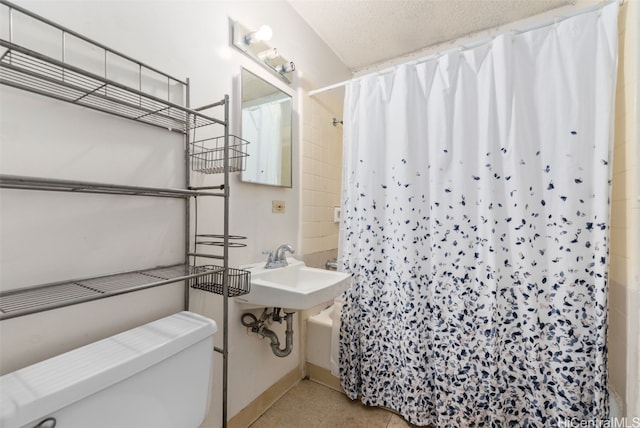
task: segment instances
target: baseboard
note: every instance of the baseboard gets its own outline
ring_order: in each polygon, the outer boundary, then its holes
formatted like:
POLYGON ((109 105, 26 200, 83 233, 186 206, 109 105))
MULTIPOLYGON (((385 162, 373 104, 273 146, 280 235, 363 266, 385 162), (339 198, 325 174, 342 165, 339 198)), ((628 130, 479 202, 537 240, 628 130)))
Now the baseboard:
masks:
POLYGON ((340 380, 336 377, 328 370, 326 369, 307 362, 306 365, 306 373, 308 378, 313 381, 328 387, 342 393, 344 393, 340 383, 340 380))
POLYGON ((301 379, 300 369, 297 367, 270 387, 248 405, 239 412, 228 421, 228 428, 247 428, 254 422, 289 390, 298 383, 301 379))

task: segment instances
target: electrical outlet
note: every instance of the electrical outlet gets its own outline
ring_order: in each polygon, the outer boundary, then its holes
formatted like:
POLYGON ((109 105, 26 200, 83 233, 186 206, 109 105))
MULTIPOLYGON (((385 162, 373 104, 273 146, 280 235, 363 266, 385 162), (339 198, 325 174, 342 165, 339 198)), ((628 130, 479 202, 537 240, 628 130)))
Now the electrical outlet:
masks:
POLYGON ((274 200, 272 202, 272 213, 284 213, 285 211, 285 203, 284 201, 274 200))

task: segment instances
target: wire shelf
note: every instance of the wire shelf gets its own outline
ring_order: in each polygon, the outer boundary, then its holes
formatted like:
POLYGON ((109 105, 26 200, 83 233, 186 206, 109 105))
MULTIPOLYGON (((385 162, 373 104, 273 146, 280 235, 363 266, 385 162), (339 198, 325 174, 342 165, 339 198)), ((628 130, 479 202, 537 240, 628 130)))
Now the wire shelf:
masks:
MULTIPOLYGON (((223 285, 224 275, 224 267, 210 265, 205 267, 210 268, 210 273, 204 276, 192 279, 190 284, 193 289, 198 289, 220 295, 224 295, 224 289, 223 285)), ((249 271, 232 268, 227 268, 228 276, 228 297, 234 297, 250 293, 250 280, 251 274, 249 271)))
POLYGON ((108 184, 91 182, 22 176, 6 175, 0 174, 0 188, 27 190, 54 191, 77 193, 93 193, 115 195, 145 196, 175 198, 186 198, 198 196, 225 196, 221 193, 193 190, 160 188, 137 186, 108 184))
MULTIPOLYGON (((197 240, 196 243, 198 245, 204 245, 224 247, 225 245, 224 235, 216 234, 197 234, 196 237, 199 238, 205 238, 205 240, 197 240)), ((246 247, 246 244, 238 242, 231 242, 238 240, 244 240, 247 238, 245 236, 233 235, 229 235, 226 246, 230 248, 239 248, 246 247)))
POLYGON ((7 319, 53 309, 136 291, 185 280, 191 285, 200 277, 213 275, 222 268, 214 266, 192 266, 181 264, 172 266, 160 267, 144 270, 84 279, 67 281, 8 291, 0 293, 0 319, 7 319))
MULTIPOLYGON (((208 174, 214 174, 223 173, 225 169, 224 145, 225 141, 224 136, 204 139, 192 142, 190 151, 192 171, 208 174)), ((245 167, 245 159, 248 155, 247 150, 248 141, 233 135, 229 135, 229 149, 228 158, 229 172, 236 172, 243 171, 245 167)))
POLYGON ((79 105, 107 113, 182 133, 186 132, 188 128, 194 128, 222 122, 168 101, 160 99, 88 72, 5 41, 0 39, 0 45, 8 49, 0 59, 0 83, 20 89, 79 105))
POLYGON ((4 33, 7 39, 0 39, 0 84, 13 87, 159 127, 184 134, 190 129, 215 124, 227 125, 225 121, 213 118, 186 107, 185 97, 189 83, 171 76, 121 53, 5 0, 0 0, 0 5, 7 8, 9 17, 8 32, 4 33), (102 58, 102 71, 96 73, 74 65, 65 59, 75 57, 102 58), (20 34, 27 31, 33 35, 30 44, 39 43, 39 48, 31 49, 15 41, 13 33, 20 34), (126 74, 127 85, 113 79, 124 79, 126 74), (50 56, 52 51, 60 59, 50 56), (40 52, 46 47, 47 54, 40 52))

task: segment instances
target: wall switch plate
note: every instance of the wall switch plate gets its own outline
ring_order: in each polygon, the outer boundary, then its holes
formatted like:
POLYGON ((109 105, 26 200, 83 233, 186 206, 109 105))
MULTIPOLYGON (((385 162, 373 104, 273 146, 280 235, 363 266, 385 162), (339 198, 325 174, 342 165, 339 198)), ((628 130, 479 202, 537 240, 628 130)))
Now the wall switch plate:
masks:
POLYGON ((334 207, 333 215, 333 219, 334 223, 340 223, 341 217, 341 208, 339 207, 334 207))
POLYGON ((284 201, 274 200, 272 202, 272 213, 284 213, 285 211, 285 203, 284 201))

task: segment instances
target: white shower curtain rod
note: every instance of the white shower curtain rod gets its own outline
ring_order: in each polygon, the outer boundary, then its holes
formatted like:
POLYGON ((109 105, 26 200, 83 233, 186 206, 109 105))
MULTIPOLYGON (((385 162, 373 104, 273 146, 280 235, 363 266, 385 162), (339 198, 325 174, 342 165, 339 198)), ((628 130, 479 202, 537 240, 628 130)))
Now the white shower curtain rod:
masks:
MULTIPOLYGON (((552 19, 546 20, 539 24, 518 30, 517 29, 506 31, 501 34, 510 33, 517 35, 549 26, 554 25, 566 19, 586 13, 589 13, 602 8, 611 3, 618 1, 621 6, 625 0, 610 0, 612 1, 604 1, 603 3, 565 15, 555 17, 552 19)), ((459 47, 429 55, 415 60, 405 62, 404 64, 413 63, 417 64, 427 62, 455 52, 462 52, 492 42, 497 36, 492 37, 462 45, 459 47)), ((309 91, 308 95, 313 96, 320 93, 345 86, 349 83, 365 77, 377 74, 381 75, 395 70, 400 65, 395 65, 378 71, 320 88, 315 90, 309 91)))

